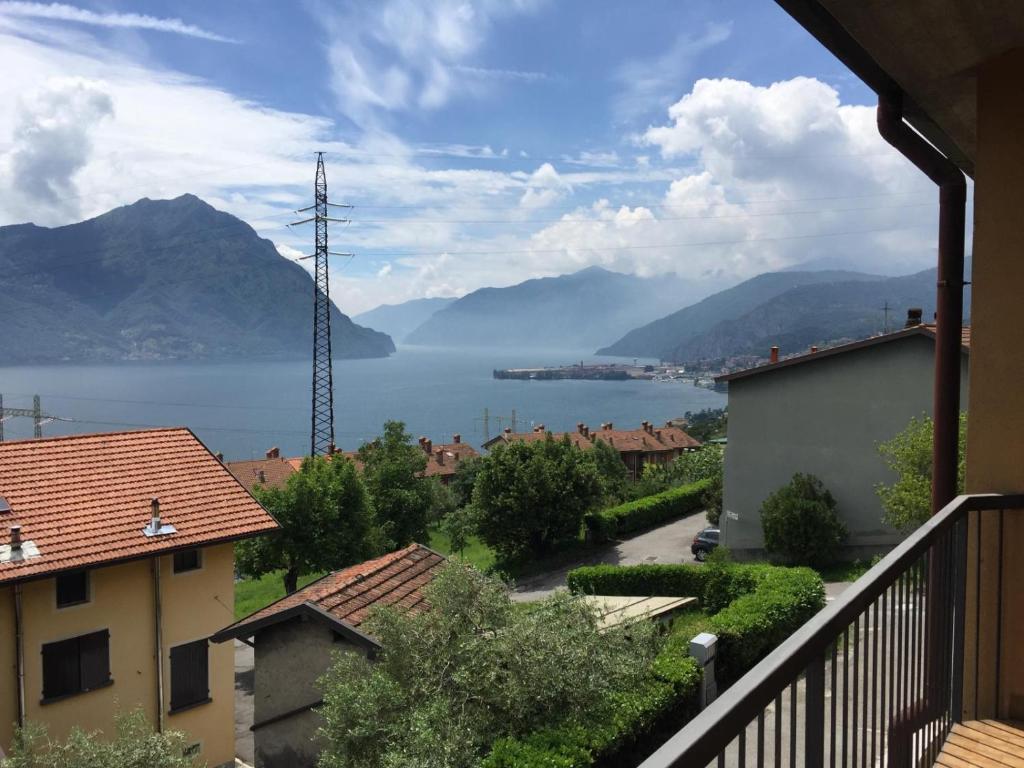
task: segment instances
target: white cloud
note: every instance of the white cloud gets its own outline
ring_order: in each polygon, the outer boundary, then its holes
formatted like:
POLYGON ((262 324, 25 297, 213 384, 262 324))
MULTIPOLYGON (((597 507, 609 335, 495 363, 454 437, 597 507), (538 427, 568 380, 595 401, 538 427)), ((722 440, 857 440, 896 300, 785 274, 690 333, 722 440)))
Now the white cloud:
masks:
POLYGON ((436 109, 445 105, 455 95, 478 95, 486 91, 488 83, 503 81, 534 82, 547 79, 546 74, 527 70, 489 68, 474 64, 471 58, 479 51, 495 23, 510 15, 532 12, 542 0, 507 2, 500 0, 439 0, 430 4, 411 0, 385 0, 381 2, 350 5, 339 11, 317 13, 329 36, 328 51, 332 69, 331 86, 345 116, 364 127, 376 125, 378 113, 415 108, 436 109))
POLYGON ((378 279, 385 278, 391 274, 392 270, 391 264, 386 262, 384 265, 379 268, 376 275, 378 279))
POLYGON ((545 162, 528 177, 527 187, 520 200, 520 206, 527 210, 534 210, 549 206, 561 199, 572 192, 572 186, 564 180, 550 163, 545 162))
POLYGON ((0 3, 0 15, 12 17, 68 22, 101 27, 139 29, 166 32, 218 42, 238 42, 230 38, 205 30, 176 18, 160 18, 132 13, 100 13, 61 3, 53 3, 21 2, 12 0, 0 3))
POLYGON ((616 69, 613 79, 619 89, 613 99, 613 109, 619 122, 628 123, 639 117, 651 114, 669 105, 687 78, 695 60, 701 53, 727 40, 731 34, 731 23, 711 23, 698 35, 681 34, 670 48, 658 56, 625 62, 616 69))

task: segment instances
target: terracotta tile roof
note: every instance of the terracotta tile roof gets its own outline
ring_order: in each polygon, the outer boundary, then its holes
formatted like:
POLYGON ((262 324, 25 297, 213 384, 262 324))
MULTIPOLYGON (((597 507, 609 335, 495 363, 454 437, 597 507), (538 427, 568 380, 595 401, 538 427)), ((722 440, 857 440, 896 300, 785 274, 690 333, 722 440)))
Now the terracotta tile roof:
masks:
POLYGON ((213 638, 217 643, 231 638, 250 636, 260 628, 288 618, 299 608, 310 608, 318 615, 350 629, 358 629, 375 606, 398 606, 403 609, 418 612, 428 608, 422 589, 433 580, 446 560, 443 556, 424 546, 414 543, 405 548, 332 573, 261 609, 218 632, 213 638))
POLYGON ((262 485, 273 487, 283 486, 289 477, 299 469, 293 464, 292 460, 277 457, 255 460, 249 460, 226 462, 225 465, 234 477, 250 492, 257 486, 262 485))
MULTIPOLYGON (((564 433, 553 433, 554 439, 559 440, 566 436, 577 447, 588 448, 594 440, 600 440, 607 443, 622 453, 638 452, 645 453, 663 453, 700 447, 701 443, 690 436, 681 428, 669 425, 658 427, 650 426, 626 430, 604 427, 594 430, 581 426, 576 431, 564 433)), ((540 426, 537 431, 526 433, 505 433, 487 442, 484 447, 489 447, 503 441, 537 442, 546 439, 546 432, 540 426)))
POLYGON ((432 441, 421 438, 420 446, 427 453, 428 461, 423 474, 427 477, 449 477, 454 475, 460 462, 479 456, 478 452, 470 445, 460 441, 444 444, 433 444, 432 441))
POLYGON ((0 493, 10 504, 12 512, 0 515, 0 542, 7 543, 9 525, 22 525, 22 539, 34 543, 40 555, 17 562, 0 562, 0 583, 71 569, 142 557, 186 547, 246 537, 278 528, 275 521, 187 428, 170 428, 118 433, 81 435, 0 443, 0 493), (152 497, 159 497, 162 522, 175 526, 177 532, 149 538, 142 531, 150 521, 152 497))
MULTIPOLYGON (((775 363, 760 364, 751 368, 736 371, 715 377, 715 382, 727 382, 803 363, 815 361, 836 355, 910 337, 924 335, 934 340, 937 327, 933 324, 920 324, 914 326, 856 341, 784 358, 775 363)), ((963 326, 961 330, 961 346, 963 353, 970 354, 971 332, 970 326, 963 326)))

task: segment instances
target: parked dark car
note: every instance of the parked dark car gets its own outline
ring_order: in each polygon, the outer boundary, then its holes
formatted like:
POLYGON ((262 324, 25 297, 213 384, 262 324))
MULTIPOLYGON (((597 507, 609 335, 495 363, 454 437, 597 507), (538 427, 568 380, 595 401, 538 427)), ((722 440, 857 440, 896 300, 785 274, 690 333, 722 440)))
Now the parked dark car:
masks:
POLYGON ((691 551, 697 561, 702 562, 706 559, 707 555, 719 545, 720 529, 716 527, 707 527, 701 531, 695 536, 691 545, 691 551))

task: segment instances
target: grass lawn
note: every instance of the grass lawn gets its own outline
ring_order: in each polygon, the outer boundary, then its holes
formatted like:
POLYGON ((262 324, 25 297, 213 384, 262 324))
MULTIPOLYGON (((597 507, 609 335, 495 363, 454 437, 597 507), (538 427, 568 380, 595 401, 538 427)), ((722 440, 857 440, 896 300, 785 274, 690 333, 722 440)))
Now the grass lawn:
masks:
MULTIPOLYGON (((284 596, 283 571, 277 571, 266 574, 258 579, 245 579, 235 583, 235 594, 234 611, 236 620, 246 616, 284 596)), ((298 578, 298 586, 302 587, 318 578, 324 574, 312 574, 298 578)))
POLYGON ((851 582, 855 581, 865 574, 875 563, 871 560, 859 560, 852 562, 836 563, 826 567, 818 569, 819 574, 825 583, 834 582, 851 582))
MULTIPOLYGON (((475 536, 470 536, 466 548, 460 553, 453 553, 460 556, 465 560, 479 569, 485 571, 495 563, 496 559, 494 551, 475 536)), ((428 546, 441 554, 448 555, 453 555, 450 540, 447 535, 435 527, 432 527, 429 532, 428 546)))

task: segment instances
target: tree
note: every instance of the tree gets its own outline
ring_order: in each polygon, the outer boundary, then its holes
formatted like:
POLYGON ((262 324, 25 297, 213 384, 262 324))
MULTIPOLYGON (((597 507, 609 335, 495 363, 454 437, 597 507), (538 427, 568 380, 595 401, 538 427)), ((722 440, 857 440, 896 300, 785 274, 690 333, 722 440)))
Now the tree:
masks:
POLYGON ((820 567, 833 561, 847 534, 846 527, 839 518, 835 499, 818 478, 812 475, 796 473, 790 482, 773 493, 764 501, 760 512, 766 550, 782 557, 788 564, 820 567))
POLYGON ((449 483, 449 487, 455 496, 455 502, 458 507, 463 507, 471 502, 473 489, 477 476, 482 465, 482 458, 474 457, 459 462, 449 483))
POLYGON ((469 543, 469 538, 476 532, 478 525, 476 510, 471 504, 452 511, 441 520, 441 530, 448 538, 451 551, 461 554, 469 543))
MULTIPOLYGON (((890 440, 879 445, 879 451, 888 466, 897 476, 897 480, 891 484, 879 484, 875 488, 883 505, 883 522, 905 532, 915 529, 931 516, 931 497, 934 423, 930 417, 913 418, 906 428, 890 440)), ((967 413, 961 412, 959 427, 959 450, 958 491, 963 493, 966 465, 966 447, 967 413)))
POLYGON ((728 414, 726 409, 704 409, 697 412, 688 411, 683 415, 687 422, 686 433, 705 444, 710 439, 726 436, 728 414))
POLYGON ((544 726, 607 716, 611 693, 632 689, 644 679, 658 646, 653 623, 646 621, 600 632, 595 610, 578 597, 561 592, 527 612, 514 609, 507 586, 465 564, 451 561, 426 589, 430 611, 416 615, 387 608, 376 611, 365 626, 382 645, 374 663, 357 653, 338 653, 330 670, 321 680, 324 749, 320 759, 320 768, 469 768, 478 764, 493 742, 505 736, 522 736, 544 726))
POLYGON ((338 569, 364 560, 382 551, 380 532, 375 529, 368 495, 353 463, 338 453, 329 460, 319 456, 304 459, 299 471, 290 476, 283 487, 257 487, 253 493, 281 525, 281 529, 273 533, 240 542, 236 547, 236 560, 239 571, 246 576, 258 576, 283 568, 285 589, 289 593, 295 591, 299 577, 307 574, 338 569))
POLYGON ((601 482, 593 461, 565 437, 557 442, 550 434, 544 440, 531 443, 517 442, 497 446, 484 460, 474 488, 473 503, 478 513, 478 533, 504 560, 511 560, 522 556, 546 554, 559 544, 573 539, 579 534, 584 514, 598 504, 602 494, 601 482))
POLYGON ((392 547, 401 547, 417 541, 425 541, 432 508, 434 504, 434 495, 430 486, 422 481, 422 474, 427 464, 427 456, 421 448, 411 444, 412 437, 406 432, 404 422, 390 420, 385 422, 382 436, 358 449, 358 458, 363 464, 363 478, 372 499, 377 521, 392 547))
POLYGON ((718 524, 722 508, 723 473, 724 467, 724 447, 719 445, 706 444, 698 450, 686 452, 667 465, 648 465, 634 489, 635 497, 652 495, 671 488, 703 480, 711 480, 703 500, 709 522, 714 525, 718 524))
POLYGON ((607 505, 614 505, 626 499, 629 482, 628 470, 618 450, 605 441, 597 439, 587 452, 587 456, 593 461, 601 484, 604 501, 607 505))
POLYGON ((10 756, 0 762, 2 768, 195 768, 195 759, 184 755, 187 740, 183 733, 175 731, 155 732, 141 709, 116 716, 116 735, 111 741, 98 732, 88 733, 76 727, 63 742, 53 741, 47 737, 45 726, 30 724, 15 733, 10 756))

